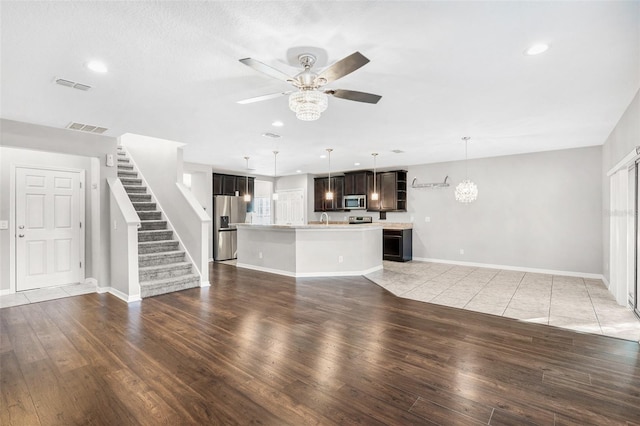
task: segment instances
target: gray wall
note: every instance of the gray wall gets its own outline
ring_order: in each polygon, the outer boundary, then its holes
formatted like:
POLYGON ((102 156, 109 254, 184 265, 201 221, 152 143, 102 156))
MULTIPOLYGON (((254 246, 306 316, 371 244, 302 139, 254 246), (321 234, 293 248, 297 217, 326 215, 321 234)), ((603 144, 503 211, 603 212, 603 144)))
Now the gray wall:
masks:
POLYGON ((600 274, 602 265, 602 212, 601 147, 593 147, 471 160, 468 164, 469 177, 478 185, 479 195, 476 202, 469 204, 457 203, 454 198, 454 188, 465 176, 464 161, 423 165, 408 168, 409 185, 415 176, 420 183, 442 182, 448 174, 451 186, 443 189, 408 189, 408 213, 388 213, 387 222, 414 222, 413 241, 413 258, 434 259, 570 272, 600 274))
MULTIPOLYGON (((117 177, 116 167, 105 167, 105 154, 116 154, 117 140, 114 138, 8 120, 0 118, 0 146, 8 148, 3 150, 0 179, 0 219, 9 220, 10 205, 9 200, 9 183, 10 164, 15 162, 38 165, 68 165, 69 167, 84 168, 86 187, 85 193, 87 226, 85 232, 86 278, 96 278, 100 286, 109 286, 109 221, 100 218, 109 218, 109 193, 106 177, 117 177), (91 163, 99 164, 99 176, 92 182, 91 163), (91 223, 91 213, 94 206, 99 206, 99 213, 95 215, 97 223, 91 223), (97 197, 93 197, 92 191, 98 191, 97 197), (51 153, 68 154, 60 156, 51 153)), ((10 222, 8 231, 0 231, 0 290, 9 289, 9 246, 14 224, 10 222)))
POLYGON ((603 221, 603 234, 602 238, 603 246, 602 268, 605 279, 609 282, 610 274, 610 213, 609 206, 610 188, 609 178, 606 173, 630 152, 638 146, 640 146, 640 89, 635 95, 633 99, 618 123, 606 141, 603 146, 603 157, 601 174, 602 180, 603 195, 602 199, 603 221))

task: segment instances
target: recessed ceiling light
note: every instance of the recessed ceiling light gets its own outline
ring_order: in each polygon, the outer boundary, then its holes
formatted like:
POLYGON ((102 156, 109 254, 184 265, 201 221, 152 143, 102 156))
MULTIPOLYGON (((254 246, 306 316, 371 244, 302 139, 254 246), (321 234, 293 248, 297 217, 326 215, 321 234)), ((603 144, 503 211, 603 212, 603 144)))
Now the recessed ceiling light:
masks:
POLYGON ((108 68, 107 67, 103 62, 97 61, 91 61, 86 64, 87 68, 95 72, 100 73, 104 73, 108 72, 108 68))
POLYGON ((272 123, 272 126, 277 127, 281 127, 285 124, 281 121, 277 120, 272 123))
POLYGON ((542 43, 538 43, 529 47, 525 52, 526 55, 530 55, 531 56, 540 54, 548 50, 550 45, 542 43))
POLYGON ((326 155, 320 155, 321 160, 322 159, 326 158, 326 155))
POLYGON ((296 170, 296 173, 300 173, 303 171, 299 170, 296 170))
POLYGON ((354 166, 358 166, 361 164, 359 162, 355 162, 354 165, 354 166))

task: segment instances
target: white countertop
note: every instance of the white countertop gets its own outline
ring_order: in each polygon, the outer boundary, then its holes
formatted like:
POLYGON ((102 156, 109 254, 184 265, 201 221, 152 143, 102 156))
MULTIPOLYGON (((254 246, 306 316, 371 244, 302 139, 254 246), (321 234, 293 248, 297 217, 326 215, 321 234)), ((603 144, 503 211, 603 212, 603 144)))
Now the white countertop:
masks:
POLYGON ((329 225, 323 224, 284 225, 264 224, 255 224, 239 223, 235 225, 239 228, 264 229, 279 229, 277 230, 296 229, 321 230, 367 230, 382 229, 383 227, 381 223, 361 224, 331 223, 329 225))

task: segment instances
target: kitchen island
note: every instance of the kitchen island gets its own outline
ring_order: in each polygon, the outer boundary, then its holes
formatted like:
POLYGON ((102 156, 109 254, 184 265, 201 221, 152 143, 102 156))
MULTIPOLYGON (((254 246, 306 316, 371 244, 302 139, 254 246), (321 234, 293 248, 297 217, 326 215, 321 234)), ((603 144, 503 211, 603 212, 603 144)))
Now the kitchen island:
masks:
POLYGON ((237 254, 237 267, 252 269, 295 277, 340 276, 364 275, 382 269, 382 227, 378 224, 365 224, 353 225, 343 224, 273 225, 237 224, 238 233, 237 254))

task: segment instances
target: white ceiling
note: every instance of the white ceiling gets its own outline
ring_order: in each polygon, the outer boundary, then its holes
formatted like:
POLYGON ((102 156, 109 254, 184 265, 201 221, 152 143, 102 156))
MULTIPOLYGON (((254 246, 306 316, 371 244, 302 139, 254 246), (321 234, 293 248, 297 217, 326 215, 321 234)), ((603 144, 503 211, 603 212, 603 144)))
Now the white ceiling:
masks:
POLYGON ((326 2, 322 1, 180 2, 22 2, 1 1, 1 114, 4 118, 63 128, 72 121, 107 127, 110 137, 132 132, 186 143, 184 159, 228 170, 244 171, 246 155, 255 174, 273 174, 273 150, 278 149, 278 174, 327 172, 328 160, 319 158, 326 148, 333 148, 332 171, 373 167, 371 153, 377 151, 379 168, 455 160, 465 157, 461 136, 470 136, 469 158, 602 145, 640 86, 640 1, 546 2, 406 2, 388 1, 326 2), (384 96, 377 106, 330 98, 328 110, 315 122, 299 122, 288 108, 286 97, 246 105, 236 104, 237 100, 290 89, 289 85, 261 74, 237 61, 249 56, 292 75, 298 71, 287 62, 288 50, 300 46, 311 46, 327 53, 328 65, 358 50, 372 62, 327 87, 372 92, 384 96), (84 92, 53 84, 56 77, 92 85, 94 89, 84 92), (540 56, 526 56, 522 52, 534 42, 549 42, 551 49, 540 56), (106 62, 110 72, 98 75, 85 68, 86 61, 96 58, 106 62), (278 141, 260 136, 266 131, 283 135, 278 141), (286 124, 281 129, 270 126, 277 118, 286 124))

